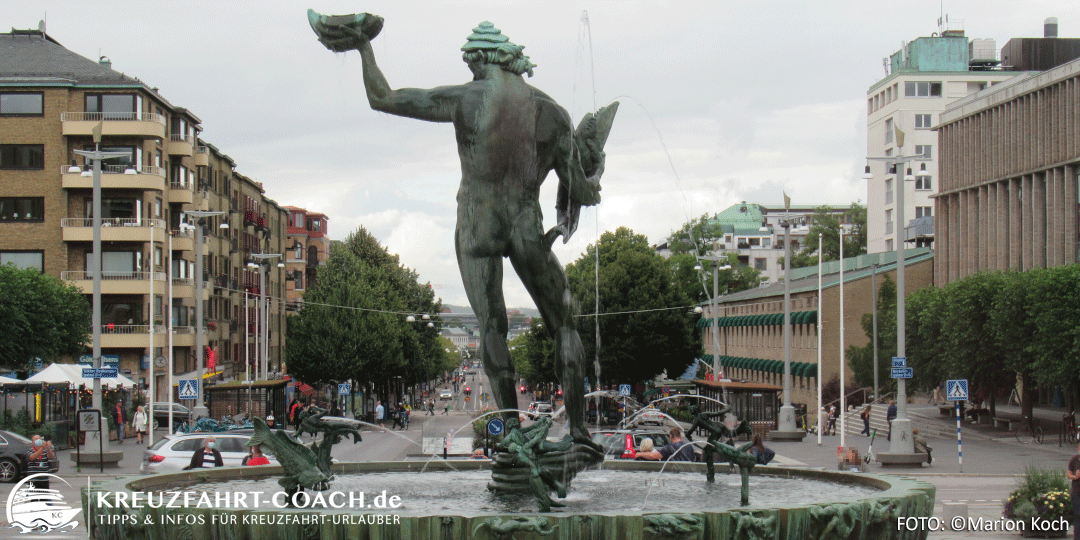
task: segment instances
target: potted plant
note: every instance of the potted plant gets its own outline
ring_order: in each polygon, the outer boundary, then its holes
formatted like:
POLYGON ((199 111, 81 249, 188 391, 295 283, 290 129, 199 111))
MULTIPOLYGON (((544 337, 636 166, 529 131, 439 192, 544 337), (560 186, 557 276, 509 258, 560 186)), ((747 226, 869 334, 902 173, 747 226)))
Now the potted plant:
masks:
POLYGON ((1036 465, 1028 465, 1023 473, 1019 478, 1015 489, 1011 492, 1004 505, 1003 517, 1019 521, 1017 529, 1021 531, 1023 537, 1041 537, 1045 538, 1064 537, 1068 529, 1068 522, 1071 518, 1072 506, 1068 481, 1061 470, 1043 468, 1036 465))

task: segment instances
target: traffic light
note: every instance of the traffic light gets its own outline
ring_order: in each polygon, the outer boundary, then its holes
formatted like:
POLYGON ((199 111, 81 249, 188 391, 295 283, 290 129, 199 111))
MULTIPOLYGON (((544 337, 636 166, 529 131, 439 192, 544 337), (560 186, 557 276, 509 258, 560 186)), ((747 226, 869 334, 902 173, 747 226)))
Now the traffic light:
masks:
POLYGON ((471 388, 467 386, 465 389, 465 395, 468 396, 470 395, 471 389, 471 388))
POLYGON ((561 389, 558 389, 556 393, 557 396, 561 396, 562 394, 562 393, 561 389))

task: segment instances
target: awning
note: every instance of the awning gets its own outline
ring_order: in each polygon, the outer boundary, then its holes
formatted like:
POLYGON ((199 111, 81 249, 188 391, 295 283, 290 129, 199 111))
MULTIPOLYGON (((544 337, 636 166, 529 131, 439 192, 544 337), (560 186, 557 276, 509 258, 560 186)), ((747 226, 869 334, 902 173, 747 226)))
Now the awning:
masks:
POLYGON ((711 354, 707 354, 703 355, 702 360, 703 361, 707 363, 712 363, 713 355, 711 354))
MULTIPOLYGON (((174 382, 173 386, 178 387, 180 379, 192 379, 196 377, 196 372, 192 371, 178 376, 174 374, 174 382)), ((204 381, 212 377, 224 375, 222 370, 217 370, 219 371, 209 372, 209 371, 203 374, 203 379, 204 381)))

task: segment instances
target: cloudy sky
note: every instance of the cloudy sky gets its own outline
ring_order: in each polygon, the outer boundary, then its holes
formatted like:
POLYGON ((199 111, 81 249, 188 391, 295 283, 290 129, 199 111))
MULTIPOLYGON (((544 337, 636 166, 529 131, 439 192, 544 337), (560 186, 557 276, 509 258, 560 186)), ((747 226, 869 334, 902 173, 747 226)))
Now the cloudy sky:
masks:
MULTIPOLYGON (((936 32, 942 12, 972 38, 996 38, 998 49, 1011 37, 1042 37, 1044 18, 1058 16, 1061 37, 1080 37, 1080 11, 1071 0, 908 1, 901 4, 857 1, 660 2, 656 1, 346 1, 340 0, 28 1, 5 1, 0 27, 33 28, 45 18, 48 33, 67 48, 89 58, 110 57, 114 69, 142 79, 177 106, 188 108, 203 120, 203 138, 234 158, 240 172, 261 182, 275 201, 328 214, 331 238, 340 239, 363 225, 433 286, 446 303, 467 305, 453 253, 454 207, 460 173, 452 127, 375 113, 366 105, 358 53, 334 54, 318 43, 305 18, 306 8, 329 14, 371 12, 385 17, 385 27, 372 46, 391 87, 430 87, 467 82, 471 78, 459 50, 476 23, 490 19, 538 65, 529 83, 550 94, 577 118, 616 99, 622 102, 608 144, 601 205, 584 211, 577 235, 554 249, 563 264, 576 260, 599 233, 625 225, 656 243, 693 216, 719 211, 740 201, 780 205, 785 189, 795 204, 846 204, 867 198, 861 174, 865 153, 866 89, 885 75, 882 60, 910 40, 936 32)), ((531 308, 531 301, 507 264, 507 304, 531 308)), ((547 228, 554 224, 555 181, 552 174, 541 196, 547 228)))

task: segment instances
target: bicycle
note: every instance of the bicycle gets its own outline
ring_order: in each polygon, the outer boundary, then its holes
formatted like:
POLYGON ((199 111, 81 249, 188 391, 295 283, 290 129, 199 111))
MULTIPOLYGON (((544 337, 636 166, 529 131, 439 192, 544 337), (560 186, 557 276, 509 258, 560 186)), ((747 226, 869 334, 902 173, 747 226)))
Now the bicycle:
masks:
POLYGON ((1078 432, 1075 416, 1075 412, 1065 415, 1063 415, 1062 422, 1063 429, 1059 438, 1059 447, 1062 443, 1077 444, 1080 440, 1080 432, 1078 432))
POLYGON ((1025 417, 1019 429, 1017 429, 1015 435, 1019 443, 1028 444, 1034 440, 1040 444, 1043 442, 1043 430, 1037 421, 1033 421, 1030 417, 1025 417))

